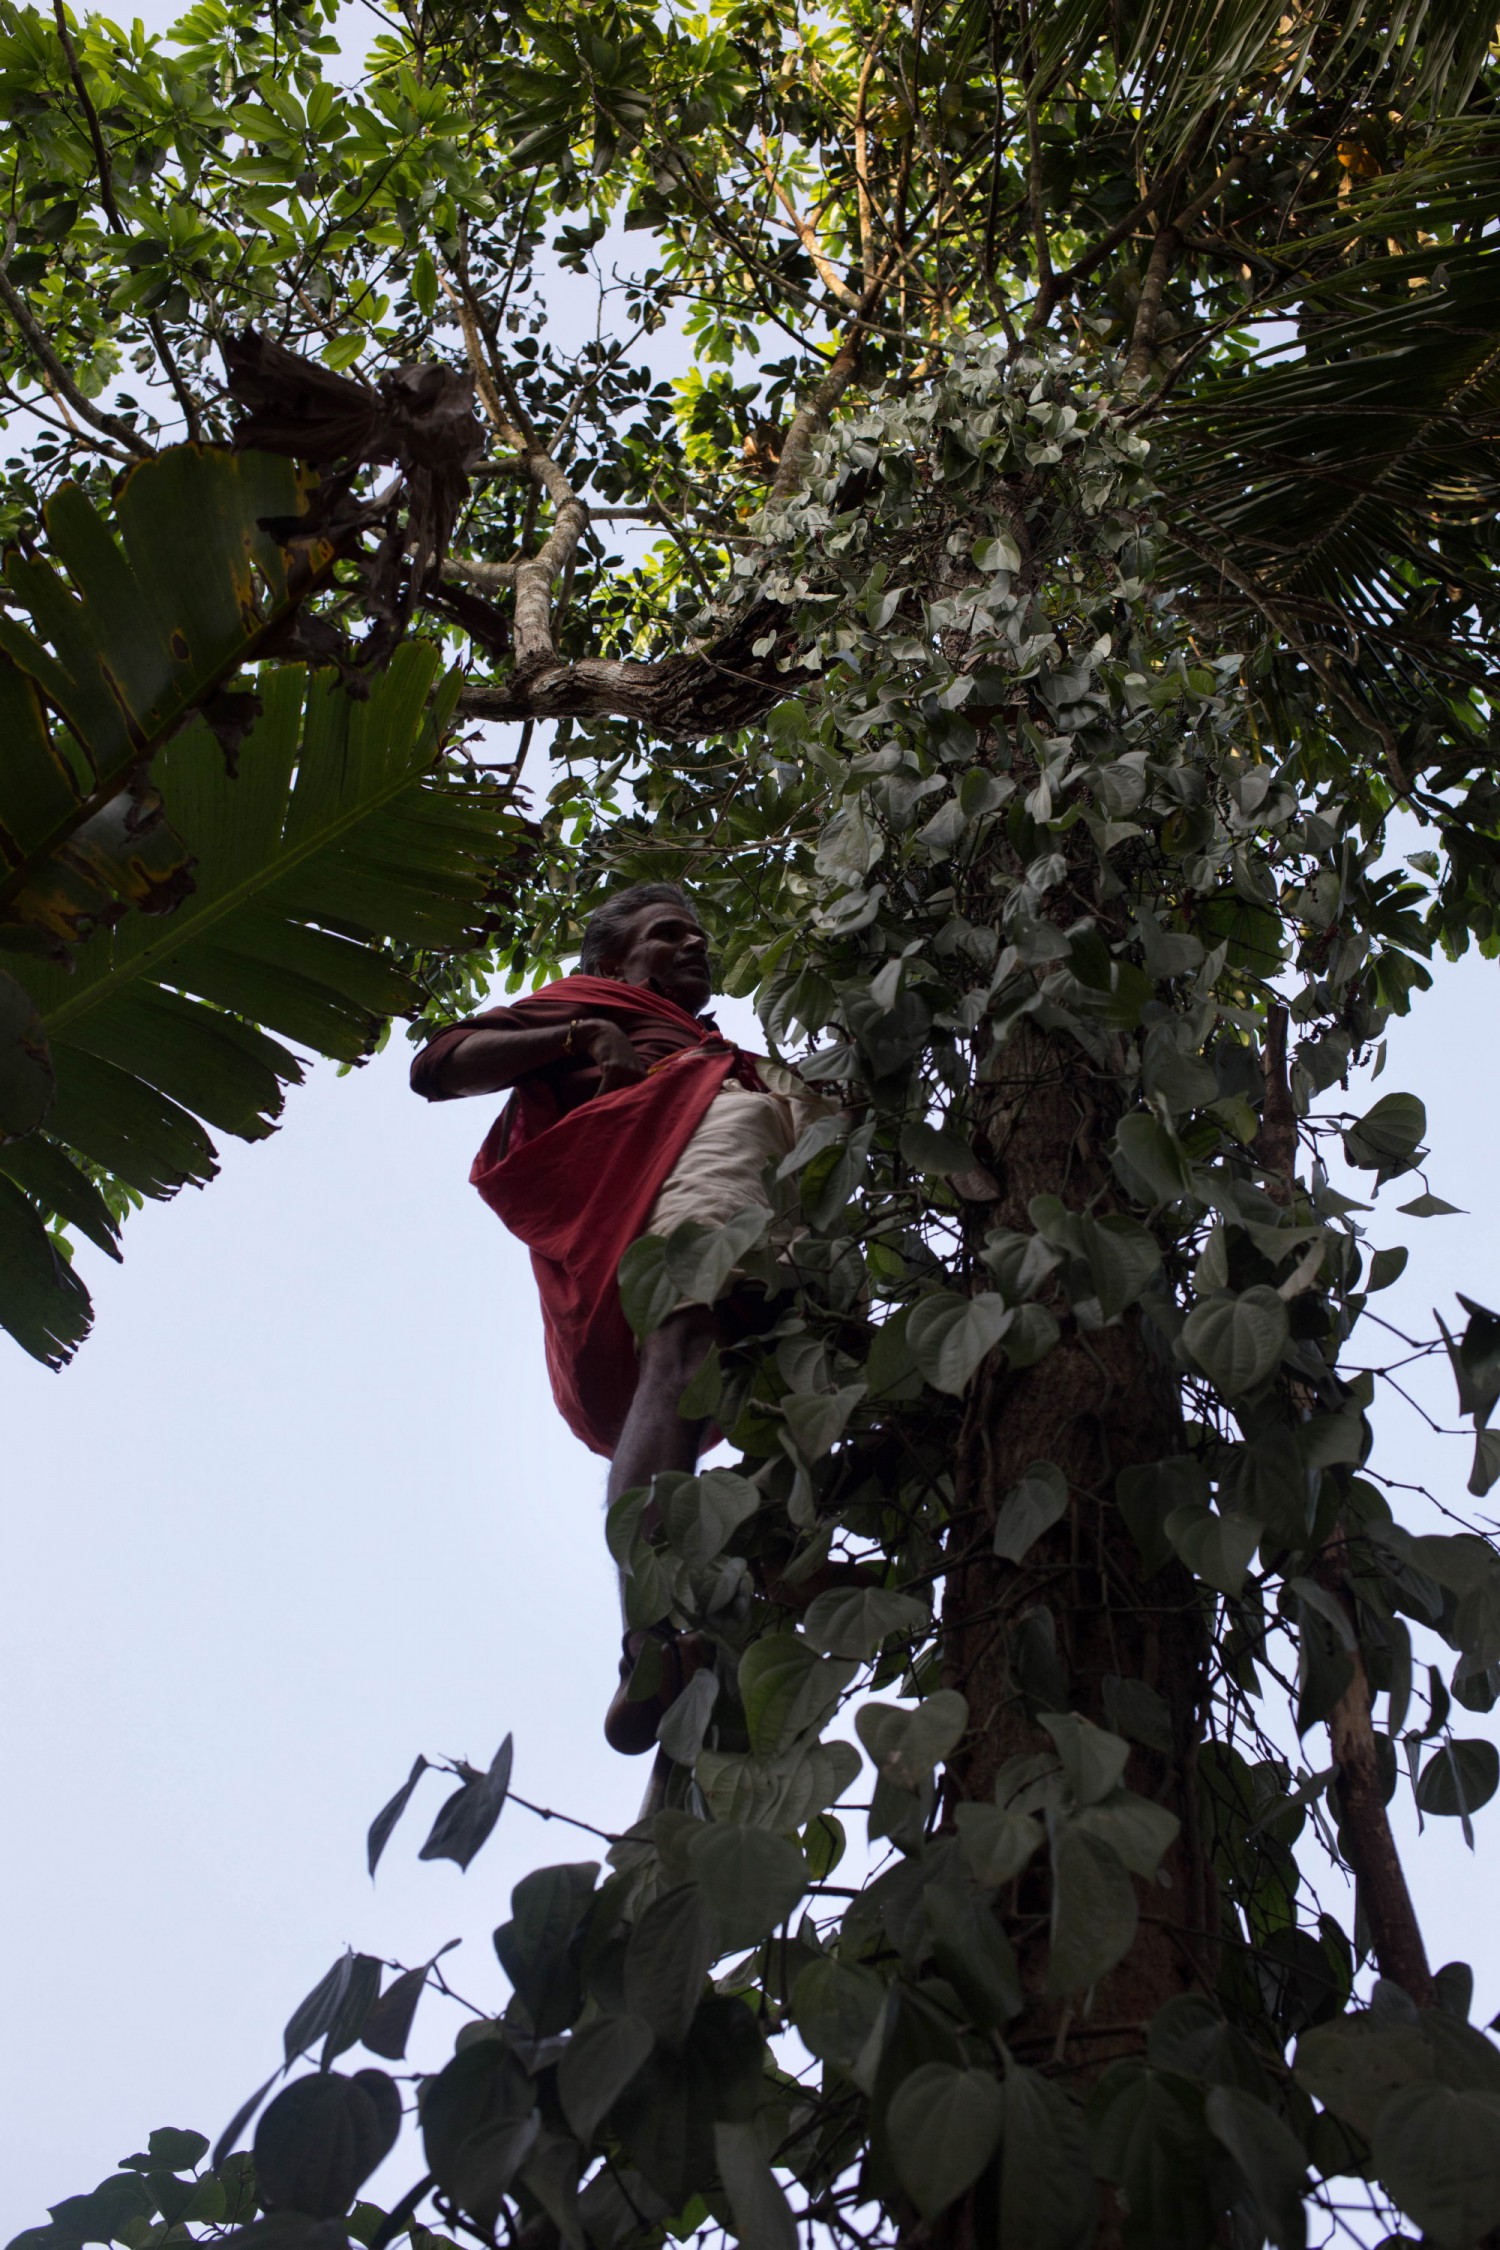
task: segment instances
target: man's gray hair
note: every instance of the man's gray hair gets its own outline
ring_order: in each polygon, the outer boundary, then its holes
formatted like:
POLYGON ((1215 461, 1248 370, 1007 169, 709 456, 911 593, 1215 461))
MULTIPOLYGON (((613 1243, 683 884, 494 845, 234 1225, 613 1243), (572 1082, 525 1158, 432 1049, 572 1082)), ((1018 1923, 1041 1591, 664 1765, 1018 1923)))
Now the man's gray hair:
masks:
POLYGON ((603 963, 620 958, 627 942, 628 925, 642 908, 655 905, 674 905, 692 915, 693 909, 685 893, 675 884, 659 882, 635 885, 607 899, 592 915, 585 926, 581 944, 580 972, 589 975, 601 974, 603 963))

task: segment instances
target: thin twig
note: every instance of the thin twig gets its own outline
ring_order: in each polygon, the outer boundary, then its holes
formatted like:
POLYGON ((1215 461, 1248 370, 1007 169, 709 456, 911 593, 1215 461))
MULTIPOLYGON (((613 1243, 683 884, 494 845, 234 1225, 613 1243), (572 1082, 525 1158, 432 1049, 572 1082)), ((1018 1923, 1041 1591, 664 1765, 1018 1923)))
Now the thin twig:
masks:
POLYGON ((839 274, 822 249, 814 221, 799 214, 793 199, 772 167, 762 134, 761 168, 768 186, 785 213, 802 246, 827 290, 848 308, 857 306, 858 294, 839 274))
MULTIPOLYGON (((664 505, 658 501, 655 506, 643 507, 615 506, 590 506, 591 523, 638 521, 661 523, 664 519, 664 505)), ((690 535, 728 542, 757 543, 753 535, 740 526, 730 529, 709 525, 684 526, 674 523, 673 529, 690 535)))
POLYGON ((712 588, 698 560, 680 534, 679 528, 667 509, 657 498, 653 484, 652 497, 655 507, 655 521, 667 532, 696 586, 700 597, 706 606, 712 601, 712 588))
POLYGON ((32 353, 60 395, 85 422, 119 442, 135 459, 153 459, 153 449, 119 418, 95 406, 82 394, 6 274, 0 271, 0 299, 32 353))
POLYGON ((133 457, 121 446, 102 435, 96 436, 78 426, 66 401, 53 390, 50 377, 44 377, 46 395, 56 406, 56 415, 49 414, 34 398, 28 398, 16 392, 7 384, 0 387, 0 396, 17 410, 25 412, 44 428, 58 433, 73 447, 81 446, 128 465, 133 457))
MULTIPOLYGON (((67 22, 64 0, 54 0, 54 16, 75 92, 82 109, 99 172, 100 196, 112 231, 121 235, 129 233, 115 200, 111 160, 97 114, 89 94, 67 22)), ((147 314, 145 322, 184 418, 189 441, 199 442, 201 434, 197 406, 185 384, 161 325, 154 314, 147 314)))
POLYGON ((530 1802, 512 1789, 507 1792, 509 1801, 522 1807, 545 1821, 557 1820, 594 1836, 612 1846, 621 1840, 617 1834, 603 1830, 587 1822, 549 1808, 545 1808, 530 1802))
POLYGON ((867 286, 873 272, 875 258, 873 203, 869 185, 867 103, 868 89, 878 55, 896 10, 897 0, 891 0, 870 42, 857 85, 853 123, 853 155, 856 183, 856 198, 861 247, 861 270, 867 286))

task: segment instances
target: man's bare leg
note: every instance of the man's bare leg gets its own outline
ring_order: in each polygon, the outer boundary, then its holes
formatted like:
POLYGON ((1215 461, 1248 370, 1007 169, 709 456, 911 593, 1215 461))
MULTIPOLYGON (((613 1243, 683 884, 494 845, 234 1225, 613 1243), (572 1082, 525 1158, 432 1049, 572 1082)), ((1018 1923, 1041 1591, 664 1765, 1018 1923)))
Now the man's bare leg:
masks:
POLYGON ((609 1505, 636 1486, 649 1485, 654 1473, 694 1469, 704 1420, 684 1420, 677 1411, 681 1395, 719 1337, 719 1324, 712 1307, 687 1306, 669 1316, 641 1345, 637 1386, 610 1468, 606 1497, 609 1505))
MULTIPOLYGON (((721 1332, 712 1308, 690 1305, 672 1315, 642 1343, 636 1391, 612 1462, 607 1488, 608 1505, 663 1471, 691 1471, 696 1464, 704 1419, 685 1419, 678 1413, 679 1399, 721 1332)), ((698 1667, 699 1646, 694 1635, 681 1638, 670 1653, 663 1651, 663 1693, 633 1704, 625 1701, 625 1685, 647 1634, 640 1628, 627 1634, 621 1684, 606 1719, 606 1734, 613 1746, 631 1755, 651 1748, 662 1709, 698 1667)), ((664 1788, 663 1753, 659 1752, 652 1788, 664 1788)))
POLYGON ((666 1808, 668 1786, 674 1770, 674 1763, 665 1750, 658 1745, 645 1791, 636 1816, 638 1822, 647 1820, 666 1808))

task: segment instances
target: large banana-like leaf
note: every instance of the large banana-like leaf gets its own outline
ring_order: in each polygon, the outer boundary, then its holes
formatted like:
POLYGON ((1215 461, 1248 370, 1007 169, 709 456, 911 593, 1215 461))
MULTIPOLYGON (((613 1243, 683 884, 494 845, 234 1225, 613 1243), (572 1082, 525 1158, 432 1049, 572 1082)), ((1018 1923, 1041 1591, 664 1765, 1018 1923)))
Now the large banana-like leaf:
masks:
POLYGON ((439 655, 430 645, 407 643, 361 702, 346 695, 334 674, 289 666, 259 675, 263 713, 245 740, 232 778, 207 723, 194 720, 157 757, 153 775, 190 859, 193 889, 171 912, 101 927, 77 949, 72 967, 18 954, 11 963, 49 1047, 56 1091, 40 1128, 0 1148, 0 1320, 35 1356, 60 1364, 88 1328, 87 1296, 52 1253, 44 1218, 70 1224, 112 1250, 117 1227, 95 1181, 101 1171, 143 1196, 163 1197, 216 1171, 211 1128, 254 1140, 273 1129, 286 1085, 301 1079, 301 1062, 284 1042, 349 1061, 370 1050, 387 1021, 419 999, 392 950, 462 948, 483 940, 501 862, 525 829, 498 790, 460 779, 441 757, 458 681, 438 682, 439 655))
POLYGON ((335 548, 321 537, 298 538, 296 521, 308 508, 305 480, 293 462, 264 454, 183 445, 131 470, 117 490, 110 521, 76 487, 63 487, 46 509, 47 560, 9 557, 0 639, 0 945, 59 949, 124 903, 157 912, 171 907, 188 886, 184 850, 166 823, 147 767, 154 754, 195 710, 216 715, 215 696, 288 620, 331 566, 335 548), (285 544, 266 528, 268 521, 287 531, 285 544))

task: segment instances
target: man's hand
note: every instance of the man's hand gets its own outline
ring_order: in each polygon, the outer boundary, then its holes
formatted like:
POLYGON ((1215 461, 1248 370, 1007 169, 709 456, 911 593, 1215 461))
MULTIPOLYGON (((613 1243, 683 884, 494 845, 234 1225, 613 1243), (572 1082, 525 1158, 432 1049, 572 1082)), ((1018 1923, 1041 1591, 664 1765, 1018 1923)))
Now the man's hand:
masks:
MULTIPOLYGON (((504 1091, 573 1055, 591 1060, 602 1072, 597 1093, 640 1082, 648 1074, 626 1034, 610 1018, 579 1018, 542 1027, 476 1023, 444 1058, 440 1074, 417 1087, 431 1099, 504 1091)), ((424 1058, 419 1057, 413 1075, 415 1083, 424 1058)))
POLYGON ((602 1094, 642 1081, 647 1074, 646 1069, 630 1040, 619 1026, 610 1019, 579 1020, 574 1035, 574 1044, 583 1049, 600 1068, 601 1076, 598 1092, 602 1094))

